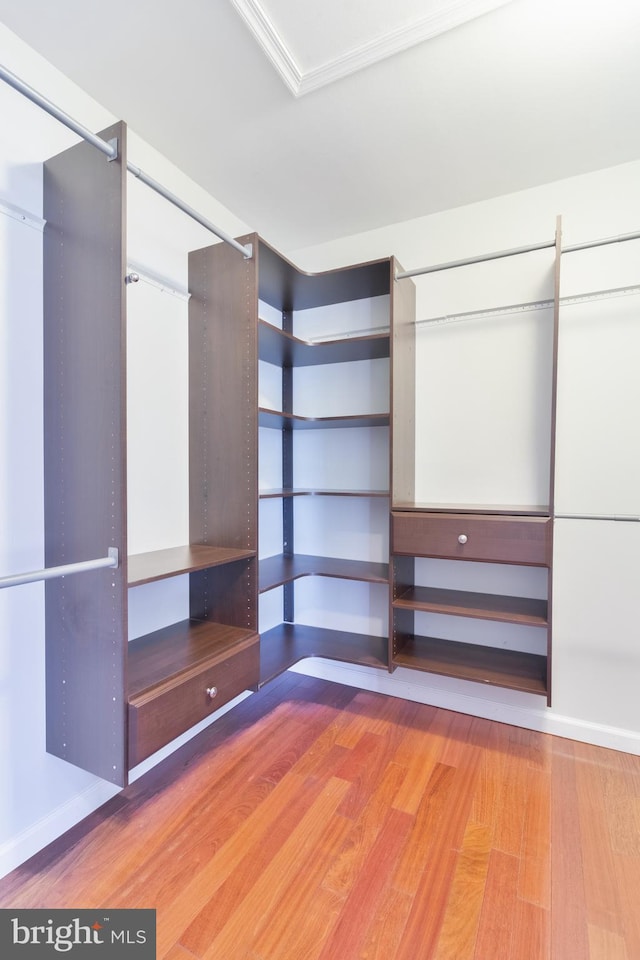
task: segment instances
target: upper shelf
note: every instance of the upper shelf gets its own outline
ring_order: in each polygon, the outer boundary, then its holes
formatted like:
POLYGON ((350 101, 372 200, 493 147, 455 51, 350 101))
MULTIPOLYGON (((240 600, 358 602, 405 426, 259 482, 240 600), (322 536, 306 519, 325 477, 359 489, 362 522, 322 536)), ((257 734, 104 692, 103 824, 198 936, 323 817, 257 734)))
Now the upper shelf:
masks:
POLYGON ((358 489, 294 488, 272 488, 260 490, 259 495, 260 499, 277 498, 285 498, 303 496, 322 496, 345 497, 374 498, 389 498, 389 490, 358 489))
POLYGON ((516 516, 532 516, 549 517, 549 506, 541 505, 499 504, 472 504, 432 502, 393 501, 392 510, 405 511, 456 514, 468 514, 516 516))
POLYGON ((178 575, 222 565, 253 557, 256 551, 245 549, 237 549, 194 544, 133 555, 128 558, 128 586, 134 586, 178 575))
POLYGON ((259 324, 259 356, 261 360, 280 366, 305 366, 384 358, 389 358, 389 334, 385 333, 328 340, 319 342, 310 342, 295 337, 260 319, 259 324))
POLYGON ((266 558, 260 561, 259 570, 259 591, 264 592, 304 576, 319 576, 368 582, 387 584, 389 574, 388 565, 383 563, 298 554, 293 556, 279 555, 266 558))
POLYGON ((241 243, 252 242, 258 246, 259 299, 263 300, 279 310, 300 310, 337 303, 388 295, 391 289, 392 271, 390 258, 369 262, 315 274, 308 273, 299 269, 255 234, 242 238, 241 243))
POLYGON ((259 413, 259 426, 278 429, 315 429, 389 426, 389 414, 370 414, 324 417, 308 417, 260 408, 259 413))

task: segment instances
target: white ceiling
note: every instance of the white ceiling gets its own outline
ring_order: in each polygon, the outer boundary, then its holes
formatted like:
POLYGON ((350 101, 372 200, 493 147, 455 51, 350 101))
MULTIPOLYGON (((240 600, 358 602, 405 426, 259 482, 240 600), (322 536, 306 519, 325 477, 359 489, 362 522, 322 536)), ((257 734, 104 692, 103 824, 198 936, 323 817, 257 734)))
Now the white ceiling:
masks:
POLYGON ((640 158, 640 3, 636 0, 453 0, 449 13, 441 11, 444 0, 197 0, 23 0, 0 0, 0 20, 261 234, 285 252, 322 241, 640 158), (292 90, 237 8, 240 4, 267 24, 276 47, 294 63, 301 88, 292 90), (450 29, 465 13, 475 18, 450 29))

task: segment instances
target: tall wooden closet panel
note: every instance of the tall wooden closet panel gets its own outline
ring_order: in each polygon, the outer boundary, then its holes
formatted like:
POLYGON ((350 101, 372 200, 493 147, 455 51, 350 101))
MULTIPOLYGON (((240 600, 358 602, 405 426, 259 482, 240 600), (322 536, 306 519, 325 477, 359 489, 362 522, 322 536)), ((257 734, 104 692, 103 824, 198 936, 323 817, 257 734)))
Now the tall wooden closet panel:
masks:
POLYGON ((46 582, 47 750, 107 780, 123 783, 126 777, 126 622, 127 606, 125 414, 124 237, 126 162, 126 130, 120 123, 99 134, 104 139, 118 138, 119 157, 110 162, 92 146, 82 142, 44 164, 44 372, 45 566, 51 566, 106 556, 110 546, 120 550, 120 567, 70 576, 46 582))
POLYGON ((192 575, 190 589, 191 617, 211 619, 257 631, 257 466, 255 458, 257 443, 257 333, 254 308, 257 301, 255 264, 224 243, 189 254, 190 299, 189 314, 190 477, 190 542, 251 551, 253 556, 233 564, 213 568, 192 575))

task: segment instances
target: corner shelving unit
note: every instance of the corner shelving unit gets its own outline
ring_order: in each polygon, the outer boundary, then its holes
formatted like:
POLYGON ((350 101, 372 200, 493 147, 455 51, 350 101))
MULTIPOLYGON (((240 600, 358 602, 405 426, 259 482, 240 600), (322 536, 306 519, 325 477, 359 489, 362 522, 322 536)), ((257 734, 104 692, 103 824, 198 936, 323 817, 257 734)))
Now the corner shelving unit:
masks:
MULTIPOLYGON (((262 503, 281 500, 281 552, 265 556, 259 561, 259 594, 263 597, 275 590, 282 589, 282 618, 262 633, 260 685, 306 656, 322 656, 387 669, 387 635, 377 636, 295 622, 294 585, 300 578, 321 577, 388 587, 388 563, 362 559, 314 555, 294 551, 294 503, 301 499, 346 498, 379 502, 389 499, 389 487, 372 484, 371 488, 321 482, 315 487, 296 485, 295 436, 301 431, 320 431, 385 429, 388 437, 390 421, 390 395, 378 397, 375 411, 332 415, 304 415, 297 412, 294 397, 295 372, 307 367, 320 367, 364 361, 388 360, 390 353, 390 333, 374 331, 348 336, 328 329, 328 337, 312 341, 295 335, 294 328, 299 312, 391 295, 393 262, 388 259, 313 275, 299 270, 255 234, 240 240, 253 245, 253 260, 241 263, 218 245, 193 253, 191 265, 195 275, 215 277, 215 323, 226 328, 230 340, 249 337, 256 364, 248 376, 259 382, 258 366, 261 361, 277 371, 279 396, 273 396, 271 404, 256 406, 259 428, 272 434, 280 445, 278 478, 260 489, 257 498, 262 503)), ((222 378, 229 392, 228 405, 238 389, 224 373, 225 355, 222 351, 212 376, 222 378)), ((384 481, 388 480, 389 452, 387 447, 384 481)), ((257 441, 252 458, 257 465, 259 452, 257 441)), ((230 341, 226 348, 232 352, 237 348, 230 341)), ((388 307, 384 326, 389 327, 388 307)))

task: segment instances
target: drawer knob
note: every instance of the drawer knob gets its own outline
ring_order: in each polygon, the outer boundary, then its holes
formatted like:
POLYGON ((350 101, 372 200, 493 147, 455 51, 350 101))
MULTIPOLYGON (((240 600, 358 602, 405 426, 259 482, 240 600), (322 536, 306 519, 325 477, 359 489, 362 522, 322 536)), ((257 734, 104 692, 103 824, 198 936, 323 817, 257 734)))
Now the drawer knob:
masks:
POLYGON ((217 695, 218 691, 217 687, 213 686, 206 689, 207 694, 210 699, 214 699, 217 695))
POLYGON ((468 538, 466 534, 460 534, 457 539, 459 543, 463 545, 467 543, 468 538))

